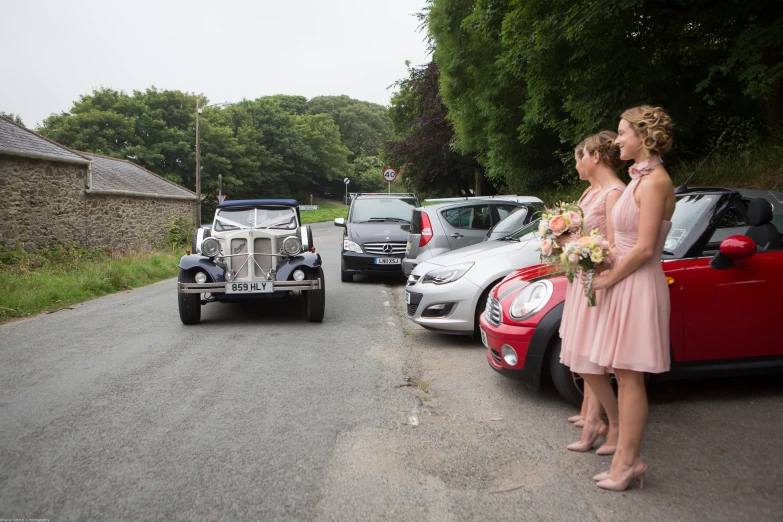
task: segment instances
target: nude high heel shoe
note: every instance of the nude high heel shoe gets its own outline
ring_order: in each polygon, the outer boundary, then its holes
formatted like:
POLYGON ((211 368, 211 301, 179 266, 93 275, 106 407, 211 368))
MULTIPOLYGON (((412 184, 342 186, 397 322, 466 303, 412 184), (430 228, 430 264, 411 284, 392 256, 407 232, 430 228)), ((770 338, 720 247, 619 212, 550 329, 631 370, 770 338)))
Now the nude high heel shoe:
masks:
POLYGON ((597 482, 612 478, 611 477, 611 475, 609 471, 601 473, 600 473, 594 476, 593 475, 593 480, 597 482))
POLYGON ((585 452, 590 451, 594 445, 596 440, 601 436, 605 435, 608 431, 608 427, 602 423, 598 430, 595 431, 590 437, 588 441, 579 441, 568 445, 567 449, 572 451, 585 452))
POLYGON ((585 423, 585 421, 584 419, 580 419, 574 423, 574 426, 577 427, 581 428, 584 427, 585 423))
POLYGON ((579 421, 585 419, 580 415, 576 415, 569 417, 567 420, 572 423, 575 423, 579 421))
POLYGON ((617 481, 615 481, 610 478, 597 482, 597 486, 603 489, 614 491, 622 491, 626 490, 634 479, 638 478, 640 482, 640 489, 644 489, 644 474, 647 469, 647 465, 640 461, 617 481))

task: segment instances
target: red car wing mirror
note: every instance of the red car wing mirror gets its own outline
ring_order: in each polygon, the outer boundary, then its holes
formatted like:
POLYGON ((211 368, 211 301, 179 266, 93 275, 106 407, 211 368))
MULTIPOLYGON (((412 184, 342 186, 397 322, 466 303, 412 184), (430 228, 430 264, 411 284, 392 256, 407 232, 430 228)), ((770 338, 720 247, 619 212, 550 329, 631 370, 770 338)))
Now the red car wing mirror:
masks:
POLYGON ((714 256, 710 263, 712 267, 718 270, 724 270, 730 268, 736 262, 748 259, 754 255, 757 248, 755 242, 747 236, 741 235, 735 235, 727 238, 721 242, 719 253, 714 256))

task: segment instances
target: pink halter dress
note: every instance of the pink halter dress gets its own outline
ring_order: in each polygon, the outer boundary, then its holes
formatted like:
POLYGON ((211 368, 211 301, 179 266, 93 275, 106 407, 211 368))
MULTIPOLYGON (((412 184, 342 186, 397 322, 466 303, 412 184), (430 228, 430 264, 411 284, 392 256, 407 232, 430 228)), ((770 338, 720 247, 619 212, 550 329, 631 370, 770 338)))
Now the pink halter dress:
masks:
MULTIPOLYGON (((599 317, 599 310, 604 300, 604 290, 596 293, 597 307, 588 307, 583 285, 577 278, 567 287, 560 329, 561 345, 560 362, 567 366, 575 373, 604 374, 606 369, 589 361, 592 344, 589 340, 595 336, 599 317)), ((586 234, 595 229, 605 236, 607 232, 606 221, 606 201, 609 194, 615 190, 624 191, 625 185, 617 185, 607 189, 595 190, 583 197, 579 202, 584 214, 583 232, 586 234)))
MULTIPOLYGON (((662 251, 664 242, 671 227, 671 221, 662 221, 655 254, 648 262, 607 290, 599 298, 599 316, 596 334, 593 338, 589 361, 599 366, 653 373, 660 373, 670 370, 670 339, 669 335, 670 301, 668 285, 658 253, 662 251)), ((640 211, 634 196, 635 190, 643 176, 649 174, 661 161, 657 155, 648 160, 632 166, 629 170, 632 180, 612 211, 615 240, 616 264, 620 264, 638 242, 640 211)))

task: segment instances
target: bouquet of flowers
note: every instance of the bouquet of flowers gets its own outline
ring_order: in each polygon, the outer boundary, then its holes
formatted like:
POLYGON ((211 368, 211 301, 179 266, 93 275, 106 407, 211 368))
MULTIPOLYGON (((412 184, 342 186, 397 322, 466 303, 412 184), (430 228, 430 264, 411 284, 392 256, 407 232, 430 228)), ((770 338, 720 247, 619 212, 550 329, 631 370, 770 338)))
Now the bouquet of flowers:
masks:
MULTIPOLYGON (((558 243, 558 239, 567 234, 578 236, 582 233, 583 212, 581 208, 573 203, 566 203, 561 201, 552 207, 544 210, 539 225, 539 232, 543 238, 541 249, 541 263, 551 265, 562 265, 561 251, 563 247, 558 243)), ((568 280, 573 280, 571 275, 568 280)))
POLYGON ((597 267, 610 257, 610 243, 596 230, 591 231, 589 235, 581 236, 577 241, 566 244, 560 256, 560 260, 565 266, 570 282, 580 269, 585 271, 586 275, 584 279, 585 294, 588 300, 588 307, 596 306, 595 294, 592 288, 592 281, 597 267))

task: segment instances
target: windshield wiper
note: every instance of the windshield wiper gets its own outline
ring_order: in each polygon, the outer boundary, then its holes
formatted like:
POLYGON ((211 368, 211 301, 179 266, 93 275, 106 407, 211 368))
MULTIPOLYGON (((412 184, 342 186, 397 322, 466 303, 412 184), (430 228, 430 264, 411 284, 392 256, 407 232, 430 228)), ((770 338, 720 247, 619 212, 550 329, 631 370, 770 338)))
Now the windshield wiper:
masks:
POLYGON ((519 238, 515 238, 512 236, 506 236, 496 239, 499 241, 509 241, 520 242, 520 240, 519 238))
POLYGON ((663 250, 662 253, 666 255, 670 255, 674 256, 675 254, 672 252, 665 250, 663 250))
POLYGON ((387 217, 373 217, 369 219, 370 223, 372 221, 393 221, 410 223, 410 221, 401 218, 387 217))

